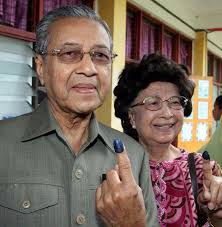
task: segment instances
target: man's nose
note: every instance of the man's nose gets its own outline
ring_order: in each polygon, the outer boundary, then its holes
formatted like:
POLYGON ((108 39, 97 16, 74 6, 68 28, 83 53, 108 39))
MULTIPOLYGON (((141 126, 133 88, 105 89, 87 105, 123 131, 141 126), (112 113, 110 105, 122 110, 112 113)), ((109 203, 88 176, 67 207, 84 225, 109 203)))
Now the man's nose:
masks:
POLYGON ((93 61, 92 61, 91 57, 89 53, 84 53, 83 58, 82 56, 81 62, 80 60, 77 64, 76 73, 81 73, 85 75, 86 76, 93 76, 97 74, 98 73, 97 68, 93 61))

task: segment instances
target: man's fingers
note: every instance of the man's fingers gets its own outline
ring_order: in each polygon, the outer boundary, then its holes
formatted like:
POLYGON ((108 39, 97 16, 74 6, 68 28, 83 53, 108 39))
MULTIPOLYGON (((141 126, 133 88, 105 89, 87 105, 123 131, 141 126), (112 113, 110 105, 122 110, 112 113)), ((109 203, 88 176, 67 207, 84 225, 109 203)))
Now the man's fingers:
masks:
POLYGON ((118 174, 119 176, 119 167, 117 163, 114 168, 118 174))
POLYGON ((134 177, 132 173, 130 160, 129 160, 126 150, 124 150, 121 154, 117 154, 117 161, 119 169, 119 174, 121 181, 127 183, 134 182, 134 177))
POLYGON ((114 170, 109 170, 106 175, 107 175, 107 183, 110 189, 114 189, 117 185, 121 183, 121 180, 119 175, 117 171, 113 169, 114 170))
POLYGON ((115 151, 117 154, 117 165, 118 163, 119 174, 121 181, 126 183, 131 182, 135 182, 132 172, 131 165, 129 158, 123 144, 121 140, 117 139, 115 140, 114 141, 114 147, 115 151))
POLYGON ((101 199, 102 195, 102 190, 101 185, 97 188, 96 193, 96 201, 99 201, 101 199))

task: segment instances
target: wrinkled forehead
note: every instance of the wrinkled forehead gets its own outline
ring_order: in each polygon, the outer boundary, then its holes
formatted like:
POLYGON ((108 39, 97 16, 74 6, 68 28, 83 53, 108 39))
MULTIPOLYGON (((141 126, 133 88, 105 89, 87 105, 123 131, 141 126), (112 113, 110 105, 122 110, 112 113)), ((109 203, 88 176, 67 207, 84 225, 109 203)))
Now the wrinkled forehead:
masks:
POLYGON ((49 28, 48 33, 48 43, 54 47, 59 45, 63 45, 66 43, 70 43, 79 44, 79 45, 87 48, 91 48, 96 45, 102 45, 110 49, 111 43, 109 36, 106 30, 105 29, 99 22, 85 18, 79 17, 81 18, 71 17, 65 17, 57 20, 52 23, 49 28))
POLYGON ((164 94, 168 93, 173 95, 177 95, 179 92, 178 87, 174 84, 170 82, 160 81, 153 81, 155 82, 151 82, 144 90, 145 93, 160 94, 164 94))
POLYGON ((139 91, 137 95, 134 100, 136 101, 141 100, 148 96, 157 96, 162 98, 160 99, 168 99, 169 97, 176 96, 180 96, 179 91, 176 85, 170 82, 154 81, 156 82, 151 82, 147 87, 139 91))

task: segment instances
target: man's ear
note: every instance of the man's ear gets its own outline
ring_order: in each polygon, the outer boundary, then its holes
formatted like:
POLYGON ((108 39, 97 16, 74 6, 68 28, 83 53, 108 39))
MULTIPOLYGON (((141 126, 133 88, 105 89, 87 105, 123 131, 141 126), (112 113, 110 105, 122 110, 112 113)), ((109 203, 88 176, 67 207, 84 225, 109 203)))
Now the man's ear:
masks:
POLYGON ((135 116, 132 110, 129 110, 128 112, 128 116, 131 124, 133 126, 131 127, 135 129, 136 127, 135 120, 135 116))
POLYGON ((36 70, 38 78, 42 86, 44 86, 45 82, 44 81, 44 76, 43 71, 44 71, 43 69, 44 65, 44 61, 42 56, 38 54, 35 56, 35 58, 36 70))

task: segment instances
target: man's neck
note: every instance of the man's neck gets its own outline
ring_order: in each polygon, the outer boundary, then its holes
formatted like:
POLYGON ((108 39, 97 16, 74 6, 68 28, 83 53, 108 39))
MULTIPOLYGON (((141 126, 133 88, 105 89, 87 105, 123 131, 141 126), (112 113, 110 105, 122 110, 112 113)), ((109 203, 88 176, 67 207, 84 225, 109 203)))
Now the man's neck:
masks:
POLYGON ((49 102, 49 106, 53 115, 55 119, 62 131, 64 136, 70 145, 72 149, 73 153, 77 154, 80 150, 83 144, 87 141, 88 137, 90 124, 90 120, 92 115, 92 113, 90 113, 86 115, 62 111, 61 109, 57 108, 49 102))

